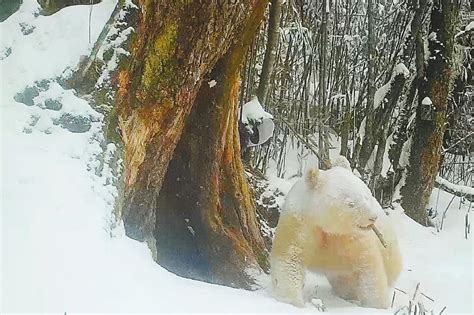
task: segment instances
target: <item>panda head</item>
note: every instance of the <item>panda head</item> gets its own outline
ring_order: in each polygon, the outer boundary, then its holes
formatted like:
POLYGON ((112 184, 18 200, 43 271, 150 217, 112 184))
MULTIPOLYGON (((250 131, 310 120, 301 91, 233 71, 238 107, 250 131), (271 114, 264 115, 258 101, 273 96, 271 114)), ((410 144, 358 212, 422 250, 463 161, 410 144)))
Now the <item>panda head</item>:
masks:
POLYGON ((338 165, 334 166, 330 169, 325 171, 314 168, 309 170, 306 174, 305 180, 309 191, 308 200, 306 204, 307 211, 314 219, 317 225, 322 227, 326 232, 337 234, 349 234, 370 229, 377 219, 377 217, 381 212, 381 207, 364 182, 352 173, 347 162, 340 166, 338 165))

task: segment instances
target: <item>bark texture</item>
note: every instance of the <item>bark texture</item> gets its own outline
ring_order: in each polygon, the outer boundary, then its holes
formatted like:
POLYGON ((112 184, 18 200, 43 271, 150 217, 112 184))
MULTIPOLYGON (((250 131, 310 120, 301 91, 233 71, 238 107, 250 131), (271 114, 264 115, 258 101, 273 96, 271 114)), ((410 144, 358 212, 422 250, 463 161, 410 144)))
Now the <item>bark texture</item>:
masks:
POLYGON ((238 1, 222 3, 210 2, 182 2, 151 0, 143 0, 139 2, 140 12, 136 21, 136 33, 131 42, 131 56, 118 77, 119 88, 116 99, 120 127, 125 147, 124 166, 125 188, 122 213, 127 235, 140 241, 149 240, 156 246, 157 261, 170 270, 187 277, 234 286, 249 287, 251 280, 245 272, 246 267, 258 267, 257 261, 264 249, 251 196, 240 159, 240 151, 237 127, 237 100, 239 88, 239 71, 246 51, 256 33, 268 1, 238 1), (214 79, 217 85, 207 84, 214 79))
POLYGON ((403 61, 405 65, 409 65, 413 57, 415 58, 416 72, 416 76, 411 80, 407 95, 396 124, 396 129, 393 134, 393 142, 388 153, 395 172, 395 180, 394 185, 398 184, 403 172, 405 171, 404 166, 400 165, 400 158, 403 146, 408 139, 409 134, 408 129, 409 120, 414 107, 415 100, 418 92, 418 86, 425 76, 425 58, 423 34, 423 21, 429 8, 427 0, 411 0, 409 9, 413 12, 413 17, 410 26, 410 33, 405 43, 403 54, 403 61))
POLYGON ((453 65, 456 28, 459 11, 459 1, 445 0, 436 0, 432 5, 429 41, 430 58, 426 70, 426 79, 420 82, 414 134, 410 154, 408 170, 405 185, 401 188, 402 200, 402 205, 408 215, 421 224, 429 225, 429 220, 426 208, 435 180, 438 171, 441 154, 443 136, 445 127, 448 98, 452 85, 454 72, 453 65), (429 97, 433 105, 433 120, 423 120, 422 112, 427 109, 422 104, 424 97, 429 97))

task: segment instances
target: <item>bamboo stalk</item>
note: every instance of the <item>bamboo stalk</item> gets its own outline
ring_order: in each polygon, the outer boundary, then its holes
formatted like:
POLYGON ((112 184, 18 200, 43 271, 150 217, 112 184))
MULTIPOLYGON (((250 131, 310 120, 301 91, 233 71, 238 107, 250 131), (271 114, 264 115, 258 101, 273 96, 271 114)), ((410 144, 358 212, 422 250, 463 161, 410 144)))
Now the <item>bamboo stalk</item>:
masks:
POLYGON ((388 248, 386 247, 388 246, 383 236, 376 226, 374 225, 372 225, 371 228, 374 232, 375 234, 376 235, 383 246, 384 248, 388 248))

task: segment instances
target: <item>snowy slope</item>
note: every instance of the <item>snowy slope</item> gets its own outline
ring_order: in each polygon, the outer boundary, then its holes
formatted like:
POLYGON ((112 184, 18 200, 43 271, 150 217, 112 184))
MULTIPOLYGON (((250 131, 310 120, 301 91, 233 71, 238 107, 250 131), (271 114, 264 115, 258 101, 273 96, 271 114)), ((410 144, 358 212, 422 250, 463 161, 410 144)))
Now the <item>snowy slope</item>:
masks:
MULTIPOLYGON (((35 16, 38 8, 35 0, 25 0, 20 10, 0 25, 1 201, 1 289, 0 312, 237 312, 271 313, 318 312, 310 303, 303 310, 277 302, 265 291, 250 292, 183 279, 163 269, 154 262, 146 246, 124 237, 123 227, 111 228, 113 203, 116 190, 108 182, 112 175, 106 167, 96 174, 97 158, 103 154, 101 129, 103 117, 82 100, 52 81, 34 97, 32 107, 15 100, 15 96, 36 81, 53 79, 76 65, 82 55, 87 55, 91 46, 88 42, 88 22, 89 8, 85 6, 69 7, 49 17, 35 16), (87 118, 90 127, 87 131, 73 133, 55 123, 66 114, 87 118), (49 99, 61 102, 62 108, 48 109, 45 103, 49 99)), ((421 281, 421 291, 435 300, 435 303, 425 299, 423 303, 437 313, 446 305, 446 314, 472 312, 472 240, 465 240, 462 221, 466 212, 466 204, 457 210, 458 201, 457 197, 448 213, 442 232, 420 227, 405 217, 398 208, 391 217, 400 229, 401 244, 406 265, 397 287, 412 295, 417 283, 421 281)), ((357 307, 332 295, 328 283, 321 279, 311 278, 318 283, 317 298, 322 299, 330 313, 372 313, 376 311, 357 307)), ((116 3, 112 0, 103 0, 92 12, 92 38, 96 39, 116 3)), ((402 293, 397 293, 393 310, 379 311, 389 314, 407 304, 409 298, 402 293)), ((451 198, 449 194, 441 193, 438 207, 444 211, 451 198)), ((112 151, 115 147, 108 145, 107 150, 112 151)))

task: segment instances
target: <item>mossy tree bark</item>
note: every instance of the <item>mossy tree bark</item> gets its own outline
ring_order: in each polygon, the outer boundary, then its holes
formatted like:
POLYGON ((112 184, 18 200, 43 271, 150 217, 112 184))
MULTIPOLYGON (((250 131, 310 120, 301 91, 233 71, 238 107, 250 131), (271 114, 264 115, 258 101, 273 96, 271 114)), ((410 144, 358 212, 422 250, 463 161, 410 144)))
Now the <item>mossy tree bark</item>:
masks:
POLYGON ((131 54, 118 76, 119 87, 116 98, 116 103, 124 147, 125 187, 122 213, 127 235, 140 241, 148 240, 156 246, 158 263, 178 274, 192 278, 239 287, 250 287, 252 280, 246 272, 248 268, 263 265, 264 245, 259 229, 255 210, 240 158, 240 149, 237 125, 237 104, 240 68, 247 49, 255 36, 268 1, 205 2, 140 0, 140 12, 134 22, 136 32, 131 41, 131 54))
POLYGON ((435 0, 432 6, 429 43, 430 56, 426 70, 426 79, 420 81, 418 89, 419 93, 414 133, 410 153, 408 171, 405 183, 401 190, 402 200, 402 205, 408 215, 421 224, 426 225, 430 224, 426 209, 434 184, 439 165, 446 119, 448 97, 452 86, 454 70, 453 69, 456 27, 459 13, 459 1, 445 0, 435 0), (425 97, 429 97, 433 105, 434 114, 432 120, 422 120, 423 102, 425 97))

